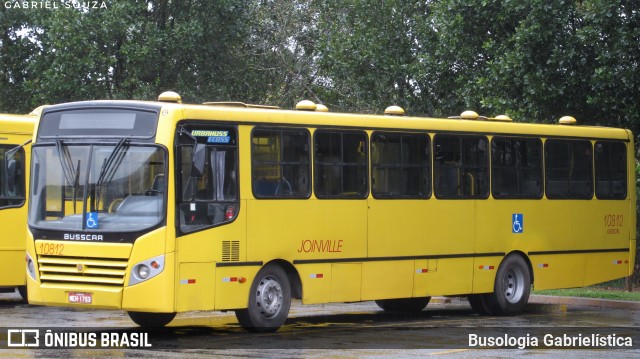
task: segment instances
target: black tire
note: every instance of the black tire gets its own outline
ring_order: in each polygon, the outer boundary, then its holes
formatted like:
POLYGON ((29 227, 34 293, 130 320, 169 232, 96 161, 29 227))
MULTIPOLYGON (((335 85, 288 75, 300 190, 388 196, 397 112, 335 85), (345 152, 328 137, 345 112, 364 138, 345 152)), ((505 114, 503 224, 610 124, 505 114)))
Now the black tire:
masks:
POLYGON ((175 317, 177 313, 160 313, 138 312, 128 312, 129 317, 137 324, 142 327, 148 328, 157 327, 163 327, 170 323, 175 317))
POLYGON ((291 287, 286 272, 280 267, 276 265, 268 265, 259 271, 252 284, 249 294, 248 307, 245 309, 240 309, 235 311, 237 319, 241 326, 247 330, 253 332, 273 332, 279 329, 285 322, 288 316, 291 302, 291 287))
POLYGON ((431 298, 432 297, 418 297, 416 298, 388 299, 382 300, 376 300, 375 303, 382 309, 386 312, 403 313, 416 313, 422 311, 428 304, 431 298))
POLYGON ((488 306, 486 296, 487 298, 487 294, 473 294, 468 296, 468 301, 472 308, 477 314, 482 315, 494 315, 488 306))
POLYGON ((486 301, 489 311, 496 315, 515 315, 521 313, 527 305, 531 287, 531 275, 528 265, 522 257, 514 254, 506 257, 499 266, 496 276, 493 293, 485 295, 486 301))
POLYGON ((19 294, 25 303, 28 303, 28 298, 27 287, 25 286, 18 286, 17 289, 19 294))

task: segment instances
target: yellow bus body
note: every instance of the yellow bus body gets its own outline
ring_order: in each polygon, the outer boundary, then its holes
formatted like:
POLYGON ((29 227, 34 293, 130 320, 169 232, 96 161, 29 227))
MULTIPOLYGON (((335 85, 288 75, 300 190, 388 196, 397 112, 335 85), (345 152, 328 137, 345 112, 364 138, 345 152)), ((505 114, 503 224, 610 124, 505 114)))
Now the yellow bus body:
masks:
MULTIPOLYGON (((0 223, 2 223, 3 232, 0 241, 0 287, 13 291, 15 287, 22 287, 26 285, 26 279, 24 270, 25 256, 25 241, 27 230, 26 220, 27 214, 27 201, 23 199, 14 203, 3 203, 0 209, 0 223)), ((4 153, 24 144, 32 138, 36 117, 32 115, 26 115, 0 114, 0 145, 3 149, 2 164, 2 176, 6 170, 4 160, 4 153)), ((24 171, 22 186, 26 186, 26 180, 29 174, 30 145, 25 145, 18 155, 24 157, 23 167, 24 171)))
MULTIPOLYGON (((636 241, 636 205, 634 143, 631 131, 613 128, 515 123, 491 121, 363 115, 163 103, 157 103, 161 107, 155 142, 168 150, 166 225, 140 237, 133 244, 87 243, 51 241, 29 235, 27 251, 39 269, 34 279, 28 280, 29 301, 34 304, 122 309, 126 311, 164 313, 206 310, 234 310, 247 308, 252 284, 257 273, 269 263, 277 263, 289 273, 294 295, 300 295, 303 304, 488 293, 494 290, 497 270, 507 255, 517 253, 527 262, 535 289, 579 287, 628 276, 634 269, 636 241), (494 199, 491 194, 485 199, 447 200, 432 195, 427 199, 376 199, 369 193, 365 199, 319 199, 313 191, 308 199, 256 199, 252 190, 251 136, 254 129, 263 126, 307 129, 312 137, 319 128, 363 130, 370 137, 376 131, 427 133, 432 140, 439 132, 484 135, 489 142, 495 136, 519 136, 546 141, 550 138, 586 139, 593 144, 598 140, 623 142, 626 147, 627 198, 619 200, 553 200, 544 196, 540 199, 494 199), (239 213, 230 223, 177 237, 176 179, 174 143, 178 124, 186 120, 229 124, 237 127, 238 145, 239 213), (42 248, 45 243, 64 245, 65 251, 59 259, 77 266, 88 256, 121 261, 120 285, 107 287, 99 284, 84 284, 76 274, 61 284, 42 284, 42 248), (158 276, 130 286, 132 264, 165 255, 165 268, 158 276), (510 220, 513 213, 525 213, 525 231, 514 236, 510 220), (67 300, 70 292, 92 293, 92 304, 72 304, 67 300), (618 216, 620 221, 607 224, 607 216, 618 216)), ((125 105, 135 102, 113 102, 109 105, 125 105)), ((15 252, 23 249, 16 244, 15 252)))

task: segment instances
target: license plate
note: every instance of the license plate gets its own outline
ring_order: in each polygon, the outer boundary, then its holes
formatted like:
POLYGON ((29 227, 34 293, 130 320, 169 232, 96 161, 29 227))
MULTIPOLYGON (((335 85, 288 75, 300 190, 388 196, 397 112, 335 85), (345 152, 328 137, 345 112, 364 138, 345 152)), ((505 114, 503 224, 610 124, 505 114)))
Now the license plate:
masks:
POLYGON ((92 293, 80 292, 69 292, 68 295, 68 299, 69 303, 82 304, 92 304, 92 293))

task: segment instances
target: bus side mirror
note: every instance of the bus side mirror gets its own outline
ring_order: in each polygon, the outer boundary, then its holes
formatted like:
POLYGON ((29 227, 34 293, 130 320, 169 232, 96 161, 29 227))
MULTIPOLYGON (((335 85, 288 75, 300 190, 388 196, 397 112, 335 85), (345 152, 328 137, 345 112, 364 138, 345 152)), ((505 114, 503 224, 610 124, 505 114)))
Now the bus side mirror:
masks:
POLYGON ((12 193, 14 192, 16 188, 17 176, 17 165, 16 160, 12 159, 8 160, 7 160, 6 164, 7 172, 7 186, 8 192, 12 193))
POLYGON ((194 147, 193 154, 193 158, 191 174, 192 177, 201 177, 204 175, 204 171, 206 158, 206 145, 198 143, 196 143, 194 147))

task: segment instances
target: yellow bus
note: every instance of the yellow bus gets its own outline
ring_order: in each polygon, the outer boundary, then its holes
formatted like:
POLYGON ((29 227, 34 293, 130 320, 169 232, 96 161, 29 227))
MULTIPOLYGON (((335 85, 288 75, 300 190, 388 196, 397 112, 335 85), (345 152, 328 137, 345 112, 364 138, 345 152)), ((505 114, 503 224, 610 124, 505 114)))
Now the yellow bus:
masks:
MULTIPOLYGON (((493 315, 514 315, 524 310, 531 289, 578 287, 628 276, 634 267, 636 240, 634 149, 632 132, 623 129, 579 126, 567 118, 554 125, 515 123, 504 117, 488 119, 471 112, 449 119, 332 113, 306 100, 293 111, 239 103, 182 104, 178 93, 163 93, 157 102, 127 101, 99 101, 68 103, 46 107, 40 119, 33 142, 27 259, 29 301, 33 304, 126 310, 133 321, 142 326, 166 326, 181 311, 234 310, 240 325, 251 331, 275 331, 285 323, 293 297, 304 303, 375 301, 385 311, 421 311, 433 296, 467 296, 476 312, 493 315)), ((401 114, 404 110, 394 107, 388 113, 401 114)))
POLYGON ((21 296, 26 300, 26 275, 23 269, 25 261, 25 242, 27 229, 26 180, 28 178, 30 149, 27 143, 31 140, 36 119, 35 112, 29 115, 0 114, 0 222, 2 226, 3 235, 0 239, 0 292, 14 292, 17 287, 21 296))

